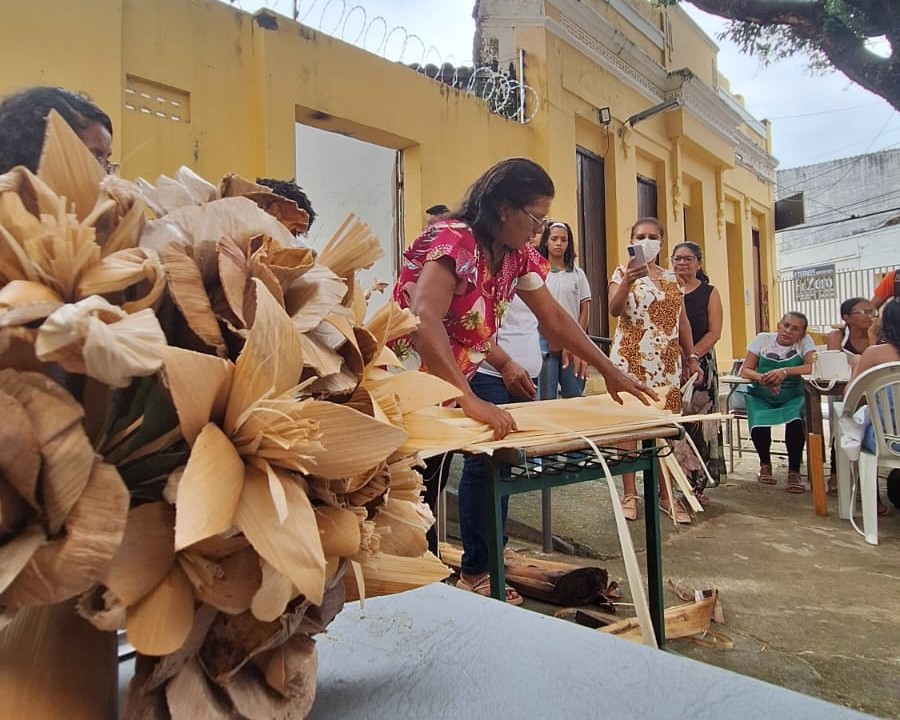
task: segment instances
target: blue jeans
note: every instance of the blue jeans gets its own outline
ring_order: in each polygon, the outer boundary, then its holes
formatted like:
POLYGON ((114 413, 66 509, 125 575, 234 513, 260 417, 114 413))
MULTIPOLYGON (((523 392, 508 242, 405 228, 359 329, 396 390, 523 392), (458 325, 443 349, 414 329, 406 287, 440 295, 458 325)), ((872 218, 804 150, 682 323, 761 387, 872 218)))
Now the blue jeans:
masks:
POLYGON ((568 367, 562 368, 562 353, 545 352, 542 369, 540 374, 539 383, 540 400, 555 399, 560 396, 560 390, 563 398, 579 397, 583 395, 585 385, 585 381, 576 377, 574 370, 574 363, 570 360, 568 367))
MULTIPOLYGON (((465 455, 458 493, 459 520, 463 551, 461 570, 466 575, 482 574, 488 572, 488 549, 490 540, 487 529, 488 515, 485 495, 489 487, 488 468, 481 456, 465 455)), ((501 378, 481 373, 477 373, 470 381, 470 387, 479 398, 498 405, 509 403, 512 399, 501 378)), ((503 497, 501 502, 502 512, 502 522, 505 527, 508 510, 508 497, 503 497)), ((500 465, 500 472, 502 477, 509 477, 509 465, 500 465)), ((504 545, 508 539, 504 534, 504 545)))

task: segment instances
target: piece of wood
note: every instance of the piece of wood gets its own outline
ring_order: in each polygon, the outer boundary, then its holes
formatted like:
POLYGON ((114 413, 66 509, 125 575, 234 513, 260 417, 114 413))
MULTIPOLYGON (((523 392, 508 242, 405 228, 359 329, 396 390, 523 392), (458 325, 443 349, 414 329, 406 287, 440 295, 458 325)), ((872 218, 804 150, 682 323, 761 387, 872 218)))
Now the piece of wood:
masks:
MULTIPOLYGON (((697 601, 667 608, 664 613, 665 623, 665 636, 667 640, 702 634, 708 630, 716 603, 718 595, 716 590, 710 596, 697 601)), ((629 618, 601 628, 601 632, 613 634, 626 639, 641 641, 641 626, 637 618, 629 618)))
POLYGON ((808 437, 807 450, 809 454, 810 482, 812 491, 813 505, 817 516, 828 516, 824 472, 824 446, 822 434, 809 433, 808 437))
MULTIPOLYGON (((510 553, 505 556, 505 580, 521 593, 529 597, 560 606, 582 605, 596 602, 606 588, 608 581, 608 575, 605 569, 594 566, 585 566, 536 560, 518 554, 510 553)), ((450 566, 459 569, 462 553, 458 548, 444 544, 441 549, 441 559, 450 566)))

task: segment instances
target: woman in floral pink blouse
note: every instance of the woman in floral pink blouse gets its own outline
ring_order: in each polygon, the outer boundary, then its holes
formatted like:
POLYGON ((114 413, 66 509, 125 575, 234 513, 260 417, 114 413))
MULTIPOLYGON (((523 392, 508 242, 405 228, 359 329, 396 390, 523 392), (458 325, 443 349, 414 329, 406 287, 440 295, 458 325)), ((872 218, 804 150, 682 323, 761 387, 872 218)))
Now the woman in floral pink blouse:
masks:
MULTIPOLYGON (((502 375, 513 396, 527 396, 514 391, 518 383, 531 383, 527 374, 492 341, 509 301, 517 292, 539 320, 541 334, 556 345, 564 347, 594 366, 605 378, 608 391, 618 401, 620 392, 632 393, 646 402, 644 395, 655 397, 647 387, 617 370, 595 346, 573 318, 553 299, 543 282, 549 268, 545 259, 527 242, 544 227, 554 193, 553 182, 541 166, 524 158, 512 158, 496 164, 472 185, 458 210, 427 228, 404 254, 405 260, 392 297, 420 318, 418 330, 393 344, 393 349, 408 365, 414 363, 460 388, 459 406, 470 417, 492 426, 496 440, 516 429, 512 416, 504 409, 478 397, 467 382, 486 358, 502 375)), ((481 508, 480 517, 460 516, 460 523, 483 534, 464 548, 464 565, 466 554, 484 557, 484 567, 462 572, 461 584, 489 595, 489 585, 479 582, 487 572, 484 512, 479 503, 463 502, 464 493, 483 492, 483 488, 460 488, 460 506, 481 508)), ((426 500, 433 509, 446 473, 438 472, 442 464, 439 457, 425 469, 426 500)), ((433 552, 436 548, 436 536, 432 530, 428 539, 433 552)))

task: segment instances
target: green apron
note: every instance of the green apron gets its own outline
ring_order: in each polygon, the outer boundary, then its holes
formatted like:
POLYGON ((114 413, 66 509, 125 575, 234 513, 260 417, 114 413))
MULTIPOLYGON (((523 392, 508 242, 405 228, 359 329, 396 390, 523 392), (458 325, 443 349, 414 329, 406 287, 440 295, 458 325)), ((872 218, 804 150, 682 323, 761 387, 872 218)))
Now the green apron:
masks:
MULTIPOLYGON (((782 382, 778 394, 774 395, 768 387, 755 383, 750 384, 745 391, 748 422, 751 430, 755 427, 769 427, 783 425, 797 419, 802 419, 804 414, 804 401, 803 381, 800 376, 789 376, 782 382)), ((802 366, 804 362, 803 356, 795 355, 788 359, 779 361, 762 356, 758 358, 757 372, 764 374, 772 370, 802 366)))

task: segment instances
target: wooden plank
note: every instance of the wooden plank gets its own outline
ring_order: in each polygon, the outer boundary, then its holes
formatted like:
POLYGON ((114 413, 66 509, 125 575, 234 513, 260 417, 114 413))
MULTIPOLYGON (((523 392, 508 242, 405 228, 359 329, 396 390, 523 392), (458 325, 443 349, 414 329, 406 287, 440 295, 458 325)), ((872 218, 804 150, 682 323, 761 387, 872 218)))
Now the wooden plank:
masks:
POLYGON ((808 438, 807 450, 809 459, 809 478, 812 490, 813 504, 816 515, 824 517, 828 515, 826 497, 826 491, 824 473, 824 443, 822 434, 809 433, 808 438))

